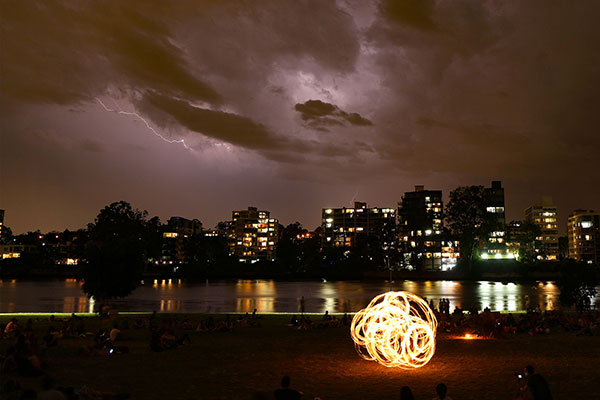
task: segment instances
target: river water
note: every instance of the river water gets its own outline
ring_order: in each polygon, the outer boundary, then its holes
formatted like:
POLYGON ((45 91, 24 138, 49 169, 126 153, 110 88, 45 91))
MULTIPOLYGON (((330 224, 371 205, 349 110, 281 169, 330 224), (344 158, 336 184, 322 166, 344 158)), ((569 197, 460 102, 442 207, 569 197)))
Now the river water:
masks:
MULTIPOLYGON (((129 296, 123 299, 116 300, 112 303, 121 311, 196 312, 251 312, 256 308, 258 313, 273 312, 298 312, 300 297, 305 297, 305 312, 354 312, 366 306, 373 297, 390 289, 390 283, 385 281, 337 281, 333 282, 254 280, 220 281, 207 281, 203 283, 187 283, 177 280, 151 280, 144 283, 129 296)), ((530 307, 538 307, 543 310, 552 310, 558 307, 559 290, 553 282, 521 283, 507 283, 483 281, 414 281, 402 280, 391 283, 392 290, 408 291, 438 302, 441 297, 449 299, 452 311, 456 306, 464 309, 474 307, 481 309, 488 307, 495 311, 523 311, 530 307)), ((0 313, 27 312, 93 312, 96 305, 93 300, 88 299, 81 289, 81 283, 74 279, 46 281, 32 281, 8 280, 0 281, 0 313)))

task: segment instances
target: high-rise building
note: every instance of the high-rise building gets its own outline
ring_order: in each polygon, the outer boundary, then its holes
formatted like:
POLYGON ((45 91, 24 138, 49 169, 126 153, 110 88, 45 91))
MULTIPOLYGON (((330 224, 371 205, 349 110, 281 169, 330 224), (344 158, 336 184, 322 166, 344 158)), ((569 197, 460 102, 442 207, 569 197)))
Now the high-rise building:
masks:
POLYGON ((561 236, 558 238, 559 248, 559 259, 562 260, 568 258, 569 254, 569 249, 568 236, 561 236))
POLYGON ((188 238, 202 233, 202 223, 197 219, 190 220, 182 217, 172 217, 168 220, 166 230, 163 234, 162 249, 162 259, 166 262, 181 262, 185 261, 185 256, 184 249, 185 243, 188 238))
POLYGON ((378 241, 380 246, 384 250, 395 248, 396 236, 395 237, 396 223, 396 214, 394 208, 380 208, 376 207, 368 208, 366 203, 356 201, 353 208, 327 208, 322 210, 322 247, 357 247, 362 241, 365 243, 370 240, 374 239, 378 241))
POLYGON ((536 240, 535 249, 537 260, 554 261, 558 261, 559 254, 557 208, 553 203, 552 198, 548 196, 543 196, 540 203, 528 207, 525 211, 525 217, 527 221, 539 227, 540 233, 536 240))
POLYGON ((442 234, 443 228, 443 202, 441 190, 425 190, 423 185, 416 185, 414 192, 405 192, 401 200, 398 204, 398 230, 400 246, 404 253, 406 266, 417 267, 416 263, 427 269, 450 270, 456 265, 457 255, 457 244, 449 238, 444 238, 442 234))
POLYGON ((512 221, 506 225, 506 230, 505 239, 508 251, 514 254, 518 254, 519 249, 523 244, 522 242, 521 244, 523 223, 522 221, 512 221))
POLYGON ((600 262, 600 213, 589 210, 576 210, 568 217, 568 231, 569 257, 576 260, 598 265, 600 262))
POLYGON ((484 200, 487 217, 487 225, 491 228, 489 234, 481 243, 482 250, 481 257, 485 259, 490 258, 498 259, 509 258, 514 258, 514 254, 508 251, 506 244, 506 233, 505 210, 504 189, 500 181, 492 181, 490 188, 484 188, 484 200))
POLYGON ((241 262, 254 262, 262 259, 272 261, 275 259, 275 253, 277 244, 279 237, 279 220, 270 217, 270 212, 266 211, 260 211, 255 207, 248 207, 248 210, 233 211, 228 236, 231 255, 234 254, 241 262))

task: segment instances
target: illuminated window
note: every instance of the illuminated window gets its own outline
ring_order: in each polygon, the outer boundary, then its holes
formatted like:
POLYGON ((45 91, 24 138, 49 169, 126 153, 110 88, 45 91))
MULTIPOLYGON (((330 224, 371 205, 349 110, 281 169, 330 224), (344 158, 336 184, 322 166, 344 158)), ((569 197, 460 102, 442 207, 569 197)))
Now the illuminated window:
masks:
POLYGON ((594 224, 590 221, 585 221, 581 222, 581 227, 584 228, 591 228, 593 225, 594 224))

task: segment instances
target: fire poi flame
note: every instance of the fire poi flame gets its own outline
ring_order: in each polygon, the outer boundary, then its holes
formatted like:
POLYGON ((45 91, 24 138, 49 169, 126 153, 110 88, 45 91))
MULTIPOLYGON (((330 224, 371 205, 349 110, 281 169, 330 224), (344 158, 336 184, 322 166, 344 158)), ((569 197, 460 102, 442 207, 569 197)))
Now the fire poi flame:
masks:
POLYGON ((351 328, 351 334, 358 352, 360 356, 367 360, 374 360, 387 367, 398 367, 403 369, 420 368, 429 362, 435 352, 435 340, 437 325, 437 321, 433 312, 423 299, 413 294, 406 292, 394 292, 390 291, 375 297, 366 308, 357 312, 352 321, 351 328))

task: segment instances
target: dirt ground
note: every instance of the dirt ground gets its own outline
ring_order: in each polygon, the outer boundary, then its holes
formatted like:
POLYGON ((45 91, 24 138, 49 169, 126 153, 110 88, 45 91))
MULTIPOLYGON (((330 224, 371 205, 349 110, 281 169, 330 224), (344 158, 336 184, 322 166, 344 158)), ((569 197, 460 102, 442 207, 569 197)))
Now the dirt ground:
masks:
MULTIPOLYGON (((361 359, 356 353, 347 327, 301 330, 286 325, 290 316, 265 316, 260 321, 261 327, 236 327, 233 332, 190 333, 192 343, 173 350, 157 353, 149 350, 149 330, 125 331, 126 337, 121 344, 130 348, 129 354, 90 357, 81 353, 82 346, 93 342, 90 338, 62 339, 58 347, 46 350, 46 372, 54 377, 58 385, 78 388, 84 385, 99 390, 131 393, 133 399, 187 399, 251 399, 259 393, 270 399, 282 376, 290 375, 293 388, 304 392, 304 399, 398 399, 401 386, 408 385, 417 399, 432 399, 435 395, 435 386, 442 381, 449 387, 448 395, 455 399, 513 399, 517 391, 517 380, 514 374, 529 363, 548 380, 555 399, 593 398, 599 395, 598 378, 600 374, 600 336, 579 337, 572 333, 554 333, 544 336, 515 335, 505 339, 466 340, 446 335, 438 335, 437 350, 430 363, 417 370, 392 369, 361 359)), ((39 378, 19 379, 24 387, 39 387, 39 378)), ((36 322, 34 327, 40 337, 47 328, 50 322, 36 322)), ((86 330, 97 330, 100 322, 96 320, 86 321, 86 330)), ((0 351, 4 352, 11 342, 6 339, 0 341, 0 351)))

